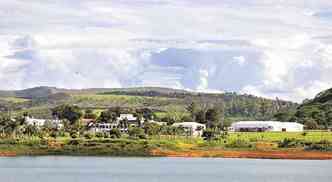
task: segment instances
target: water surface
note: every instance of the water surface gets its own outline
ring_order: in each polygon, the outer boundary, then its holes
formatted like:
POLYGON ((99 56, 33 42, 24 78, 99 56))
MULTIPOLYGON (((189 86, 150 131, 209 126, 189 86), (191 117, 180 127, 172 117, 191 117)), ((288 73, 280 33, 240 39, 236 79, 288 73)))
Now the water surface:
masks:
POLYGON ((187 158, 114 158, 92 157, 50 157, 28 157, 6 158, 0 158, 0 182, 183 182, 187 181, 194 182, 298 182, 331 182, 332 178, 332 161, 278 160, 228 159, 221 159, 201 158, 197 159, 187 158))

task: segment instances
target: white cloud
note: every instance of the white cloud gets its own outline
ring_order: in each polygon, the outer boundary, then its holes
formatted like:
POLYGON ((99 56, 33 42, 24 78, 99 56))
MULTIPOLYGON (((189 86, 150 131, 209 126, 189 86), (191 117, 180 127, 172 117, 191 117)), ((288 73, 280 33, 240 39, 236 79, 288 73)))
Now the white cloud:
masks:
POLYGON ((332 8, 332 2, 328 0, 295 0, 291 1, 269 0, 241 0, 237 1, 227 0, 144 0, 130 1, 102 0, 94 1, 82 0, 72 1, 60 0, 55 2, 46 0, 25 1, 13 0, 0 1, 0 89, 15 89, 43 85, 73 88, 94 87, 161 86, 194 90, 217 91, 221 90, 246 92, 269 97, 278 97, 299 101, 308 97, 312 97, 318 92, 331 86, 332 69, 331 12, 327 10, 332 8))
POLYGON ((242 66, 243 65, 246 63, 246 60, 244 56, 237 56, 233 57, 234 62, 235 62, 240 65, 242 66))

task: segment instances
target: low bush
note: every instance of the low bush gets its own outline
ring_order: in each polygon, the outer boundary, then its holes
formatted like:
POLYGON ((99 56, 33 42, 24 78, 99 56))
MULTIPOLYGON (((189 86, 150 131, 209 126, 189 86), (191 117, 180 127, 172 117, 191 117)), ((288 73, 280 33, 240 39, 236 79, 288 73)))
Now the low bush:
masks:
POLYGON ((104 138, 111 138, 111 137, 110 133, 106 132, 104 134, 104 138))
POLYGON ((95 134, 97 138, 103 138, 104 137, 104 133, 100 132, 98 132, 95 134))
POLYGON ((87 139, 92 139, 94 136, 95 135, 89 132, 88 132, 84 134, 84 137, 87 139))
POLYGON ((50 133, 50 137, 55 138, 57 138, 59 136, 59 132, 55 131, 53 131, 50 133))
POLYGON ((77 139, 72 139, 68 141, 68 145, 78 145, 83 143, 83 140, 77 139))
POLYGON ((111 138, 121 138, 121 133, 119 129, 112 129, 110 132, 111 138))
POLYGON ((225 147, 228 148, 252 148, 253 146, 250 142, 250 141, 242 139, 235 139, 237 140, 232 140, 227 143, 226 143, 225 147))
POLYGON ((79 137, 79 133, 77 132, 72 132, 71 134, 70 132, 70 137, 74 139, 79 137))
POLYGON ((278 147, 281 148, 292 148, 303 147, 304 145, 304 141, 298 140, 299 139, 290 138, 292 139, 288 138, 286 138, 282 140, 278 143, 278 147))
POLYGON ((316 142, 306 143, 305 148, 305 150, 309 150, 309 151, 313 150, 318 151, 332 151, 332 143, 326 140, 321 140, 323 141, 316 142))
POLYGON ((135 127, 131 128, 129 128, 128 133, 130 137, 130 138, 137 139, 145 139, 147 138, 145 134, 143 129, 135 127))

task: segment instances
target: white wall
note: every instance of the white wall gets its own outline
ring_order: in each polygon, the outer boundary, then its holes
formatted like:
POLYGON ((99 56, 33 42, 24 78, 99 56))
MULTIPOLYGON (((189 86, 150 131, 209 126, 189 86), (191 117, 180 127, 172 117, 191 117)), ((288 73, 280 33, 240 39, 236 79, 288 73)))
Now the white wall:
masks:
POLYGON ((232 124, 231 127, 234 131, 239 131, 242 129, 252 129, 259 128, 265 131, 271 131, 280 132, 284 130, 287 132, 299 132, 303 131, 304 126, 301 124, 293 122, 288 122, 268 121, 241 121, 232 124))

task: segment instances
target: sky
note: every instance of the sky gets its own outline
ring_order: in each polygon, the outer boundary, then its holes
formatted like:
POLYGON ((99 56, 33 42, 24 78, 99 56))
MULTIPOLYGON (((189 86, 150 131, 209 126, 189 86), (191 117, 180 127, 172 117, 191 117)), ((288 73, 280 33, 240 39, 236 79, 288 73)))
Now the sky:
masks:
POLYGON ((6 90, 28 88, 38 86, 54 86, 62 88, 130 87, 147 86, 166 87, 205 92, 237 92, 272 98, 278 97, 282 99, 300 102, 304 99, 313 97, 319 92, 332 86, 332 0, 93 0, 0 0, 0 89, 6 90))

